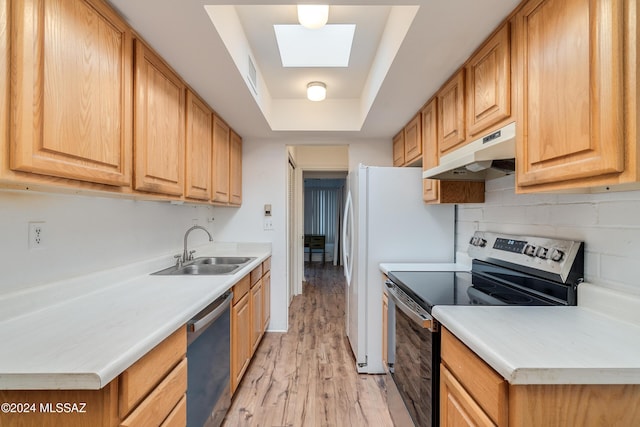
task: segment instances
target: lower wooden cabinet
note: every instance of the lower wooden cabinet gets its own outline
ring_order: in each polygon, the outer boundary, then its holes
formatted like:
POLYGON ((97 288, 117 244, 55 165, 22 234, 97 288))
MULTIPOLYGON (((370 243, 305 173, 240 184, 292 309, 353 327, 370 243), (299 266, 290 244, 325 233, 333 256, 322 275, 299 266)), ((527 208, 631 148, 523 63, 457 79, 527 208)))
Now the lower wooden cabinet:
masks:
POLYGON ((637 404, 640 399, 640 385, 634 384, 565 384, 511 385, 472 351, 446 329, 442 327, 440 398, 440 426, 508 426, 512 427, 555 426, 633 426, 640 425, 640 408, 637 404))
POLYGON ((186 356, 187 345, 186 328, 182 327, 140 359, 119 376, 100 390, 0 390, 0 402, 27 402, 35 404, 34 410, 27 413, 0 413, 0 426, 20 426, 111 427, 120 426, 125 427, 142 426, 185 427, 186 421, 187 361, 186 356), (63 405, 58 412, 58 404, 63 405))
POLYGON ((249 365, 252 358, 260 343, 266 329, 270 316, 270 294, 271 290, 270 271, 270 258, 268 258, 238 282, 233 289, 234 294, 231 311, 231 392, 234 393, 241 381, 249 365))
POLYGON ((263 327, 266 332, 270 319, 270 314, 271 306, 270 302, 271 288, 271 275, 270 271, 266 271, 262 279, 263 283, 263 290, 262 294, 263 298, 263 306, 262 310, 263 318, 263 327))
POLYGON ((251 338, 251 355, 254 354, 262 337, 264 332, 263 311, 263 286, 262 277, 251 287, 251 321, 252 325, 251 338))
POLYGON ((441 414, 440 424, 443 426, 492 426, 496 425, 480 406, 444 365, 442 364, 440 374, 441 382, 440 389, 441 397, 440 410, 441 414))
POLYGON ((248 274, 236 284, 233 289, 234 296, 231 311, 231 393, 235 391, 242 378, 248 366, 251 356, 251 329, 250 290, 250 279, 248 274))

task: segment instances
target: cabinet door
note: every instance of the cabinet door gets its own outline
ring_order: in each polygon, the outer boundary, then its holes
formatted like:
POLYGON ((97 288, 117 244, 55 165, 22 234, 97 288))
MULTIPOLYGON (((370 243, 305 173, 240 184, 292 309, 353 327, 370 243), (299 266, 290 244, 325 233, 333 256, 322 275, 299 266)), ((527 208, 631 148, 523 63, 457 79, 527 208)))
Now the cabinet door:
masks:
POLYGON ((405 165, 404 137, 404 130, 401 130, 393 139, 393 166, 399 167, 405 165))
POLYGON ((249 363, 251 355, 251 326, 250 293, 248 293, 232 306, 231 313, 231 389, 232 393, 236 390, 249 363))
MULTIPOLYGON (((421 113, 422 127, 422 134, 423 170, 427 170, 438 165, 437 112, 436 106, 438 101, 434 97, 423 109, 421 113)), ((437 202, 439 199, 439 190, 440 186, 438 180, 427 179, 423 179, 423 200, 426 202, 437 202)))
POLYGON ((211 110, 198 97, 188 90, 187 95, 186 142, 186 189, 185 193, 186 197, 207 201, 211 199, 211 170, 213 139, 213 118, 211 110))
POLYGON ((444 365, 440 365, 440 425, 444 427, 479 426, 496 426, 473 399, 444 365))
POLYGON ((229 171, 230 163, 230 130, 227 124, 222 121, 221 119, 214 115, 214 141, 213 160, 214 170, 212 175, 213 183, 213 201, 228 203, 230 187, 229 182, 230 175, 229 171))
POLYGON ((263 317, 263 331, 267 330, 270 319, 271 297, 271 274, 268 270, 263 277, 263 305, 263 309, 262 313, 263 317))
POLYGON ((9 32, 10 6, 9 0, 0 0, 0 93, 5 95, 0 97, 0 135, 5 135, 5 143, 0 143, 4 153, 0 165, 0 176, 4 175, 6 165, 5 156, 7 155, 6 146, 9 142, 6 138, 9 134, 8 128, 9 112, 9 100, 10 80, 9 54, 10 50, 9 32))
POLYGON ((465 97, 464 90, 465 84, 463 68, 458 73, 447 82, 440 90, 437 95, 438 115, 438 146, 440 156, 447 154, 453 150, 462 146, 466 139, 465 128, 465 97))
POLYGON ((263 315, 263 283, 261 278, 251 289, 251 321, 252 325, 251 338, 251 356, 255 352, 262 336, 264 326, 263 315))
POLYGON ((126 23, 100 0, 23 0, 10 3, 12 9, 11 32, 11 88, 10 167, 15 170, 118 186, 129 186, 131 181, 132 131, 132 38, 126 23))
POLYGON ((510 27, 508 21, 498 32, 493 35, 469 61, 466 66, 467 88, 466 102, 467 110, 467 131, 470 136, 480 136, 481 132, 511 116, 511 94, 510 27))
POLYGON ((139 40, 135 42, 135 87, 135 156, 134 189, 176 196, 182 196, 184 189, 185 145, 185 85, 175 73, 154 53, 139 40))
POLYGON ((405 126, 404 133, 404 155, 405 163, 411 162, 419 158, 422 154, 421 125, 421 117, 419 113, 405 126))
POLYGON ((521 87, 518 104, 517 137, 517 184, 522 187, 619 173, 624 169, 624 151, 623 57, 624 2, 611 0, 533 0, 528 2, 516 16, 516 34, 518 58, 518 79, 521 87))
POLYGON ((233 131, 231 131, 230 134, 230 204, 237 205, 242 205, 242 138, 233 131))

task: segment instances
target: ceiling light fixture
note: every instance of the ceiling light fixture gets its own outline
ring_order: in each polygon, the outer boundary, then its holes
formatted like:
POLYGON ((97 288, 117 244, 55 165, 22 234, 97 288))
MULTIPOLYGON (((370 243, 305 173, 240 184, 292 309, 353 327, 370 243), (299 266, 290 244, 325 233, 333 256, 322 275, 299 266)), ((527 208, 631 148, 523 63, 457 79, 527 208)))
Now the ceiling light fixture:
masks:
POLYGON ((300 24, 305 27, 311 29, 317 29, 323 27, 327 23, 328 19, 329 5, 297 5, 298 13, 298 19, 300 24))
POLYGON ((307 86, 307 98, 311 101, 323 101, 326 97, 326 84, 322 82, 314 81, 316 82, 310 82, 307 86))

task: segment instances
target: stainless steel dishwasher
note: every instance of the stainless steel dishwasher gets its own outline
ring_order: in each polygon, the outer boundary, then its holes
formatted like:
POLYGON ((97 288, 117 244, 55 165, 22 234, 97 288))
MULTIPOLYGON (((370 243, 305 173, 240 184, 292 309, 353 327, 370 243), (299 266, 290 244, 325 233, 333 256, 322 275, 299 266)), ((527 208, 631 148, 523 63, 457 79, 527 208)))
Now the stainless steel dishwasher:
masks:
POLYGON ((230 309, 233 293, 229 291, 217 299, 187 323, 188 339, 187 355, 188 363, 187 410, 187 427, 216 427, 220 426, 230 405, 230 309))

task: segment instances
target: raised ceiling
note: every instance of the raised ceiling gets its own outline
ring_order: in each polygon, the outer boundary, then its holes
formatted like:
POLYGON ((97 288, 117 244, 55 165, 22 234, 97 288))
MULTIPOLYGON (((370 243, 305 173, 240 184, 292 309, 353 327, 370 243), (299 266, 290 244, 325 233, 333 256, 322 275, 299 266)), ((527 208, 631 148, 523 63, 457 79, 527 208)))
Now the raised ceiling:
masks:
POLYGON ((207 0, 110 0, 113 5, 148 43, 235 129, 245 138, 328 141, 359 138, 391 138, 490 33, 517 4, 519 0, 490 0, 408 1, 397 4, 387 0, 358 0, 331 2, 329 24, 357 24, 348 68, 283 68, 272 25, 297 23, 295 2, 207 0), (327 101, 316 103, 304 99, 306 84, 314 80, 325 81, 328 87, 327 101), (254 63, 258 77, 257 95, 249 83, 245 51, 254 63), (223 18, 215 25, 215 16, 219 11, 223 18))

